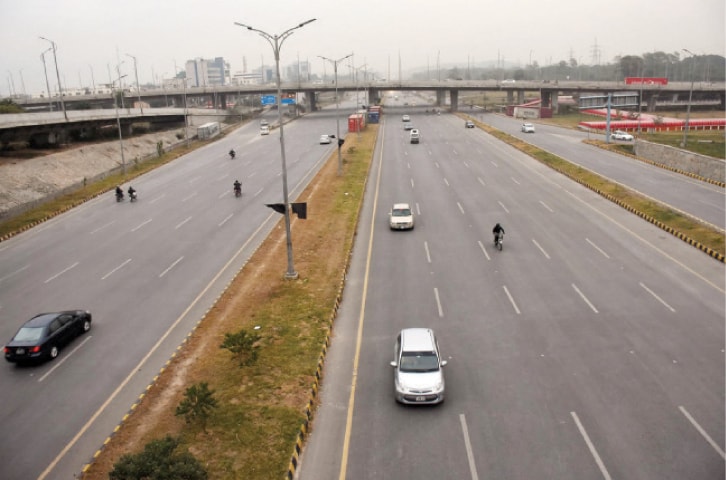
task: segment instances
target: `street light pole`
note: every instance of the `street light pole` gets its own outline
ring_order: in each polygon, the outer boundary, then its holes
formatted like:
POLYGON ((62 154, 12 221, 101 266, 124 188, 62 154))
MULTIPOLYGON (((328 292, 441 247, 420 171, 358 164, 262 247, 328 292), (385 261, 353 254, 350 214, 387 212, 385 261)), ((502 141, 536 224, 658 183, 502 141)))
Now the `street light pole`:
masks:
POLYGON ((137 58, 134 56, 127 53, 126 55, 132 58, 134 62, 135 79, 137 88, 137 93, 139 104, 140 110, 140 112, 143 116, 143 106, 141 101, 140 92, 140 88, 138 79, 137 62, 137 58))
POLYGON ((45 53, 53 49, 50 47, 41 53, 41 59, 43 63, 44 70, 47 89, 47 91, 49 102, 49 108, 52 113, 53 110, 53 103, 48 78, 46 65, 44 57, 45 53))
POLYGON ((297 25, 279 34, 272 35, 268 33, 241 23, 233 22, 237 25, 252 31, 256 32, 261 36, 269 43, 273 50, 276 67, 277 99, 278 117, 279 126, 282 170, 284 212, 287 247, 287 270, 285 276, 286 279, 298 279, 298 274, 294 269, 290 222, 290 209, 288 195, 287 175, 284 140, 284 128, 282 116, 280 64, 280 50, 285 40, 296 30, 316 20, 317 19, 311 19, 297 25))
POLYGON ((123 77, 119 75, 117 79, 112 82, 112 94, 114 98, 114 103, 116 115, 120 146, 122 163, 122 175, 126 176, 125 175, 126 171, 126 166, 124 150, 123 146, 122 133, 119 113, 118 106, 118 97, 117 93, 113 89, 115 83, 120 82, 123 77))
POLYGON ((68 121, 68 118, 63 97, 63 93, 62 86, 60 80, 59 70, 58 68, 56 50, 56 46, 55 42, 46 38, 42 36, 38 38, 51 42, 54 59, 55 68, 57 77, 58 87, 61 106, 63 111, 65 120, 68 121))
POLYGON ((186 71, 182 69, 177 69, 184 72, 183 82, 184 100, 184 108, 185 130, 185 136, 186 148, 189 149, 188 126, 189 128, 188 119, 188 108, 187 104, 186 81, 187 80, 186 75, 186 71))
POLYGON ((694 83, 694 79, 695 55, 690 51, 686 49, 682 50, 692 56, 691 61, 691 83, 689 93, 689 98, 687 106, 687 112, 684 130, 683 140, 681 146, 684 149, 687 145, 687 137, 689 129, 690 114, 691 108, 692 98, 694 83))
POLYGON ((336 60, 321 56, 319 58, 326 60, 332 63, 334 67, 335 96, 336 102, 336 136, 338 147, 338 169, 337 173, 340 177, 342 174, 342 163, 341 144, 339 120, 339 108, 338 85, 338 79, 337 75, 338 67, 338 63, 352 56, 354 54, 352 53, 336 60))

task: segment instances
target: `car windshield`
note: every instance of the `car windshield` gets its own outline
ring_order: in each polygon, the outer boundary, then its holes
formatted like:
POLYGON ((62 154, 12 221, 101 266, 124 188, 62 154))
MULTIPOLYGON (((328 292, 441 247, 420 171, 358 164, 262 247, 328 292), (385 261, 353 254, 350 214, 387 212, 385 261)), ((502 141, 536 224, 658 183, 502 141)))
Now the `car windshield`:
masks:
POLYGON ((411 210, 408 208, 403 208, 399 209, 393 209, 392 216, 397 217, 404 217, 411 216, 411 210))
POLYGON ((428 372, 437 371, 439 368, 437 356, 434 352, 403 352, 400 362, 399 368, 401 372, 428 372))
POLYGON ((15 341, 30 342, 39 340, 42 336, 43 332, 43 327, 22 327, 18 332, 14 338, 15 341))

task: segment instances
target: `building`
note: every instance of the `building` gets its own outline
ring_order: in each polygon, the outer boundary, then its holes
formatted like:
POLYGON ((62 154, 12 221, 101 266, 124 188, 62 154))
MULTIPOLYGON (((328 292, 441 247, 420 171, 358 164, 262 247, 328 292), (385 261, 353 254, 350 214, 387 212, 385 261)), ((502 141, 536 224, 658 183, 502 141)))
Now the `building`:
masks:
POLYGON ((185 67, 186 76, 189 87, 198 87, 219 86, 229 84, 229 64, 225 62, 222 57, 216 57, 214 60, 198 58, 187 61, 185 67))

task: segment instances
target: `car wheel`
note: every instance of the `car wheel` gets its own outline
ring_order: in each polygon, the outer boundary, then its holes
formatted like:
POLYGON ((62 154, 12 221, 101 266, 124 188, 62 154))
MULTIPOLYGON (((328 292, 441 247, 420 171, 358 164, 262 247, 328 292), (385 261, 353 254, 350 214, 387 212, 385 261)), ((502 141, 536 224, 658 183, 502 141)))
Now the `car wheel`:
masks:
POLYGON ((91 328, 91 321, 87 319, 85 320, 84 321, 82 327, 82 332, 80 333, 85 333, 89 331, 91 328))
POLYGON ((53 345, 50 350, 49 355, 49 357, 51 360, 56 358, 58 355, 58 350, 57 346, 53 345))

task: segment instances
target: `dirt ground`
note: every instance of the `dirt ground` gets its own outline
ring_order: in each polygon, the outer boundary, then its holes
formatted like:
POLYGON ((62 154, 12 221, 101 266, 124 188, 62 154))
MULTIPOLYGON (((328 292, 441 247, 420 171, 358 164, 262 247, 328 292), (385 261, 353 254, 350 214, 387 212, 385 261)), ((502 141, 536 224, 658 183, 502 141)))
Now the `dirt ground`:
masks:
MULTIPOLYGON (((102 175, 122 165, 120 142, 116 141, 88 144, 73 148, 65 148, 59 151, 30 158, 19 158, 3 157, 0 161, 0 218, 10 210, 31 202, 36 202, 65 189, 102 175)), ((125 163, 130 166, 135 161, 157 152, 157 142, 162 141, 165 149, 179 142, 178 135, 183 135, 183 128, 170 131, 159 132, 136 136, 123 140, 125 163)))

